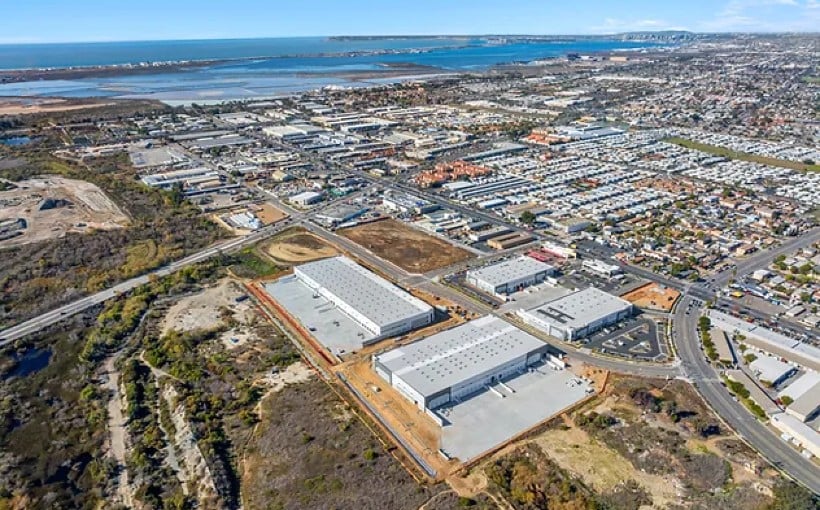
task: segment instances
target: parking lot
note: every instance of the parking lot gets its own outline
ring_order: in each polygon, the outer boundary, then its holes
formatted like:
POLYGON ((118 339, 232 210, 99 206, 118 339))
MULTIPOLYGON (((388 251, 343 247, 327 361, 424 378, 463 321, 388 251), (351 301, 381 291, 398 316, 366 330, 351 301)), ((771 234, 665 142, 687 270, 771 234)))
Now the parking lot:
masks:
POLYGON ((663 338, 663 326, 650 317, 646 316, 639 316, 623 321, 616 325, 606 328, 591 336, 581 340, 581 343, 592 349, 603 353, 631 359, 650 361, 663 361, 669 358, 668 348, 663 338))
POLYGON ((633 275, 620 275, 616 277, 607 279, 579 269, 569 271, 559 279, 559 283, 565 287, 582 289, 593 286, 616 296, 647 283, 647 281, 633 275))

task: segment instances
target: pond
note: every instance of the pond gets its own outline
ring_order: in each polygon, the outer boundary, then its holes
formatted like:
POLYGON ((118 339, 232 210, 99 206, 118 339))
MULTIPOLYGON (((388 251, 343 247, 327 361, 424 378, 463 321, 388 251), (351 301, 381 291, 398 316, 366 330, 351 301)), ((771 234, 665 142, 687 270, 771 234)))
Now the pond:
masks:
POLYGON ((20 137, 0 138, 0 144, 8 146, 21 146, 26 145, 32 142, 31 138, 27 136, 18 136, 20 137))
POLYGON ((15 377, 23 377, 39 371, 48 366, 52 353, 51 349, 41 349, 31 348, 21 354, 15 354, 11 356, 15 363, 14 367, 11 371, 4 375, 3 379, 9 379, 15 377))

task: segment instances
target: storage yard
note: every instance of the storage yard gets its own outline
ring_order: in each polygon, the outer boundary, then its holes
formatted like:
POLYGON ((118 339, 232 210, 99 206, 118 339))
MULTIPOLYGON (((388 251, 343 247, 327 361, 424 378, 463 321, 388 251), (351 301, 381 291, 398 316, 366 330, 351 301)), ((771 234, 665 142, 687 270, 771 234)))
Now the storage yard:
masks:
POLYGON ((361 245, 377 255, 410 272, 417 273, 422 273, 448 266, 473 258, 469 252, 443 240, 436 238, 407 226, 395 220, 385 220, 356 226, 337 231, 342 235, 361 245))
POLYGON ((54 176, 19 181, 12 189, 0 192, 0 246, 12 246, 36 242, 61 237, 70 232, 88 232, 95 229, 115 229, 124 227, 129 224, 129 219, 118 206, 95 185, 87 182, 54 176))

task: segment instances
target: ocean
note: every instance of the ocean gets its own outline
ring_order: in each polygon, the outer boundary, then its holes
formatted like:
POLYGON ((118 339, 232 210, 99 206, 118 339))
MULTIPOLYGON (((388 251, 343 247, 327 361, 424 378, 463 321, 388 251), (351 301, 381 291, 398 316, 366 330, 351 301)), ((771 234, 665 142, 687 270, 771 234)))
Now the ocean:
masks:
POLYGON ((267 39, 7 45, 0 45, 0 69, 59 68, 132 64, 147 62, 222 60, 229 61, 207 66, 146 74, 111 74, 101 77, 1 84, 0 96, 33 96, 147 98, 173 103, 207 102, 268 97, 329 86, 363 86, 406 79, 415 73, 410 69, 404 77, 379 78, 374 73, 387 70, 389 65, 408 64, 438 68, 443 73, 485 69, 503 63, 529 61, 568 54, 637 49, 659 46, 652 43, 599 40, 589 41, 497 43, 483 38, 435 38, 344 40, 313 37, 267 39), (369 73, 360 79, 355 79, 355 73, 369 73))

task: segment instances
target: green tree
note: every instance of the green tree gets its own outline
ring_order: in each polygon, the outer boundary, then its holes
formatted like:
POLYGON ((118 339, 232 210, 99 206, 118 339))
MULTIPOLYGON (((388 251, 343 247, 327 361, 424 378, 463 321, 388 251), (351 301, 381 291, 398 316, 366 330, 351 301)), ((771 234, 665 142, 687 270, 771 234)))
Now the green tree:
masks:
POLYGON ((521 222, 527 225, 531 225, 535 222, 536 218, 535 214, 534 214, 530 211, 525 211, 520 215, 519 219, 521 222))

